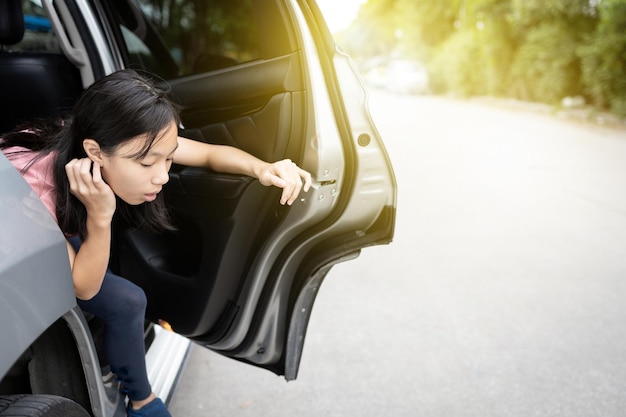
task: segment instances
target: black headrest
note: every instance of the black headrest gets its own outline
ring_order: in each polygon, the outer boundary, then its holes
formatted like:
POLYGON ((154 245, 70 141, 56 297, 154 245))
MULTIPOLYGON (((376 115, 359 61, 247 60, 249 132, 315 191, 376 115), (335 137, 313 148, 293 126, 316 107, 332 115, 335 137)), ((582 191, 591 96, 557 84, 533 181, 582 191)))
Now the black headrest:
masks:
POLYGON ((18 43, 23 39, 25 28, 24 19, 21 0, 0 0, 0 45, 13 45, 18 43))

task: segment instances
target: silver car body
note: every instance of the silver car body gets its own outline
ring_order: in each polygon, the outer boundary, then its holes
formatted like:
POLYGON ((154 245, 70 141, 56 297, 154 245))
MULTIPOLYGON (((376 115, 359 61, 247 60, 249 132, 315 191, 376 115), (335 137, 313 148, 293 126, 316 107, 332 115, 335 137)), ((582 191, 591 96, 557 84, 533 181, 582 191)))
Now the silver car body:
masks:
MULTIPOLYGON (((289 380, 296 378, 308 322, 318 288, 333 265, 355 258, 362 247, 391 242, 395 217, 396 184, 386 151, 367 109, 367 93, 349 57, 335 48, 317 6, 311 1, 280 1, 296 28, 305 75, 306 121, 300 164, 313 175, 313 187, 284 217, 255 255, 247 278, 238 295, 238 312, 220 337, 211 339, 192 331, 185 335, 202 345, 230 357, 283 374, 289 380)), ((0 226, 2 230, 0 249, 0 332, 0 381, 6 384, 13 373, 19 374, 28 357, 28 352, 48 329, 56 327, 72 336, 85 379, 86 405, 96 417, 124 416, 123 399, 117 391, 114 379, 100 364, 88 321, 76 305, 64 237, 41 202, 4 156, 0 153, 0 226)), ((80 71, 83 87, 88 87, 96 77, 122 68, 126 65, 117 40, 108 29, 101 0, 41 0, 65 57, 80 71), (87 50, 85 36, 95 48, 87 50)), ((150 380, 157 395, 167 400, 173 391, 190 346, 189 339, 152 325, 147 360, 150 380)), ((192 77, 168 80, 174 91, 184 93, 193 81, 192 77)), ((285 60, 281 58, 267 63, 283 69, 285 60)), ((228 76, 229 68, 215 73, 215 79, 228 76)), ((247 70, 244 63, 236 71, 247 70)))

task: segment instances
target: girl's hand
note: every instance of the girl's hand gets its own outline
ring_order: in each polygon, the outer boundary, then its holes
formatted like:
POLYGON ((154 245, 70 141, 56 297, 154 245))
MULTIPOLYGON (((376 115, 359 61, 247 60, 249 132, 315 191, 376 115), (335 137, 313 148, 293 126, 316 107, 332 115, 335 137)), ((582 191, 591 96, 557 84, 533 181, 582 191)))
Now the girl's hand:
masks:
POLYGON ((100 164, 87 158, 71 160, 65 167, 69 182, 70 188, 70 192, 79 199, 86 208, 88 215, 94 219, 110 223, 116 208, 116 203, 115 194, 102 178, 100 164))
POLYGON ((285 204, 292 205, 302 189, 307 192, 311 185, 311 175, 306 171, 298 167, 295 163, 287 159, 269 164, 268 164, 258 173, 258 178, 261 184, 266 186, 271 185, 284 189, 280 201, 281 204, 285 204))

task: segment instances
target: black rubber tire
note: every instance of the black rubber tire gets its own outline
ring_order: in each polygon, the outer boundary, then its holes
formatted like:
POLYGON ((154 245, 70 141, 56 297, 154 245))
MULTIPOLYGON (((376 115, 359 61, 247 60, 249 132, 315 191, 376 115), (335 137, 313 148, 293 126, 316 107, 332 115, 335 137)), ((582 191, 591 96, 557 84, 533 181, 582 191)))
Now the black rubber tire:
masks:
POLYGON ((85 409, 75 402, 67 398, 51 395, 12 395, 10 396, 0 396, 0 417, 89 417, 89 413, 85 409))

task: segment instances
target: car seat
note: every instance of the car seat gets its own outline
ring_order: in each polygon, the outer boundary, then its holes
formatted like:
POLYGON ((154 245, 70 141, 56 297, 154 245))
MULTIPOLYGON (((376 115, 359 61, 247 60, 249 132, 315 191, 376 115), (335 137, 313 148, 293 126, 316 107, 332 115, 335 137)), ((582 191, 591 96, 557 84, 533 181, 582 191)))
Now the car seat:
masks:
POLYGON ((0 134, 12 130, 21 123, 36 118, 57 117, 69 111, 82 91, 82 85, 79 70, 60 52, 12 50, 14 46, 19 44, 24 37, 25 31, 24 15, 21 0, 0 0, 0 134))

